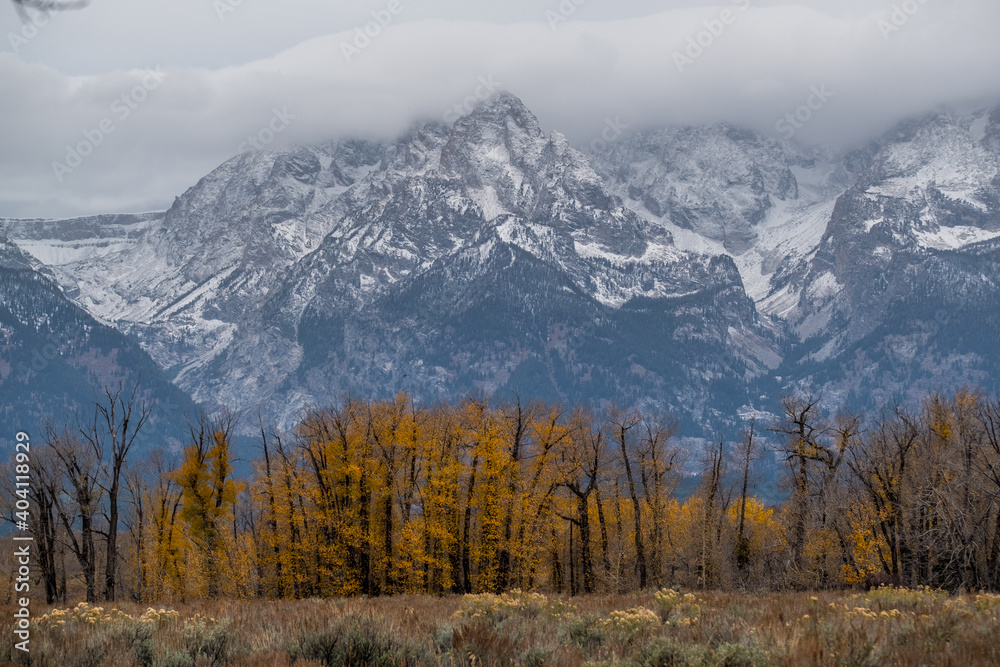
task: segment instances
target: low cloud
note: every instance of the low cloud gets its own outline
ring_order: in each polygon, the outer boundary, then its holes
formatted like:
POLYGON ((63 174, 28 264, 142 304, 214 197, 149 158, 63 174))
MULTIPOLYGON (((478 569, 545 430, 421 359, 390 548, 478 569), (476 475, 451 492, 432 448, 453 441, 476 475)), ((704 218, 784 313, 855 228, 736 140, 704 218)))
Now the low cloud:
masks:
MULTIPOLYGON (((237 66, 209 69, 150 62, 142 68, 90 76, 69 76, 46 66, 24 62, 12 53, 0 53, 0 115, 6 127, 0 143, 0 215, 29 217, 161 209, 207 172, 242 149, 271 148, 349 136, 393 138, 418 118, 442 120, 454 107, 476 97, 486 79, 520 96, 547 128, 560 130, 582 149, 601 136, 609 118, 633 128, 728 121, 782 137, 781 121, 806 105, 810 118, 793 132, 797 141, 847 147, 864 141, 901 119, 946 105, 982 106, 1000 100, 1000 43, 992 33, 1000 22, 1000 5, 977 0, 871 3, 868 15, 833 15, 815 8, 791 5, 759 7, 746 0, 716 6, 680 9, 638 18, 583 21, 584 8, 554 29, 542 6, 536 20, 502 23, 444 20, 399 20, 359 37, 356 27, 310 40, 271 57, 237 66), (83 143, 86 153, 69 172, 54 167, 67 164, 83 143), (152 87, 148 77, 159 65, 165 77, 152 87), (814 91, 825 91, 820 105, 814 91)), ((245 1, 231 19, 250 20, 254 7, 245 1)))

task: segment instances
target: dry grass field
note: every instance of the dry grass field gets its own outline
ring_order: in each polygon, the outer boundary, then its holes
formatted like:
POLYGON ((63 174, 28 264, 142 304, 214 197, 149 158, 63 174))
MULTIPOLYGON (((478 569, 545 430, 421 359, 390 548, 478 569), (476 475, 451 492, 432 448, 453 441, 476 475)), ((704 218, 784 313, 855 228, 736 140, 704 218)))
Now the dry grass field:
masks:
POLYGON ((131 604, 35 609, 29 655, 12 648, 13 622, 5 621, 0 662, 61 667, 221 665, 625 665, 708 665, 731 666, 786 665, 1000 665, 1000 595, 950 595, 939 591, 883 588, 866 593, 843 592, 768 594, 738 593, 678 593, 668 590, 643 595, 578 597, 570 600, 532 593, 454 597, 411 596, 280 602, 209 601, 156 607, 131 604))

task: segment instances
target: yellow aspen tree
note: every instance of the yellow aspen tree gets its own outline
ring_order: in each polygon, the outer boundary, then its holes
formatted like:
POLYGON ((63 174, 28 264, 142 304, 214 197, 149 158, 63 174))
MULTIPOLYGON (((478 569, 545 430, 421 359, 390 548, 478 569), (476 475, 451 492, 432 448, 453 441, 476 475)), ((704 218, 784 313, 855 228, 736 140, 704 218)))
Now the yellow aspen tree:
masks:
POLYGON ((426 591, 431 593, 458 592, 462 589, 460 503, 459 493, 464 468, 460 455, 462 432, 457 413, 449 406, 443 405, 434 409, 428 419, 428 426, 421 432, 425 435, 419 441, 419 457, 424 466, 423 484, 417 487, 416 493, 421 512, 420 524, 423 535, 423 552, 426 574, 424 579, 426 591))
POLYGON ((182 464, 175 474, 175 480, 181 491, 181 517, 187 525, 188 533, 198 552, 199 573, 202 577, 202 593, 210 598, 219 597, 221 578, 229 574, 226 567, 230 556, 226 543, 226 528, 234 522, 233 508, 243 485, 232 478, 231 441, 233 422, 229 417, 211 421, 203 418, 198 427, 191 430, 192 442, 185 450, 182 464))
POLYGON ((184 536, 180 512, 182 493, 180 488, 176 483, 172 468, 161 451, 156 451, 151 458, 155 472, 154 485, 149 491, 149 499, 146 505, 151 516, 148 522, 153 543, 150 553, 150 560, 148 588, 150 597, 154 599, 165 599, 178 598, 183 602, 187 595, 187 578, 182 566, 186 558, 187 542, 184 536))
POLYGON ((530 457, 530 477, 523 492, 516 546, 523 562, 519 586, 531 589, 535 583, 535 573, 544 558, 551 554, 549 540, 553 519, 551 508, 560 480, 556 454, 572 437, 572 429, 569 425, 566 412, 560 405, 543 406, 536 412, 531 429, 532 453, 530 457))
POLYGON ((372 536, 372 551, 376 556, 373 565, 377 573, 378 591, 391 594, 396 591, 397 578, 400 574, 394 561, 396 550, 394 539, 396 525, 395 512, 398 478, 402 465, 406 463, 408 451, 413 435, 409 397, 400 393, 394 400, 370 404, 367 414, 369 425, 367 431, 370 442, 366 449, 371 458, 373 477, 377 480, 373 487, 374 524, 378 534, 372 536))
POLYGON ((475 495, 478 509, 480 539, 473 549, 477 568, 476 582, 474 588, 478 592, 500 592, 499 554, 503 546, 503 533, 506 481, 509 472, 508 459, 504 452, 503 432, 494 412, 485 401, 468 401, 466 408, 467 432, 473 441, 474 457, 482 466, 482 480, 475 495))

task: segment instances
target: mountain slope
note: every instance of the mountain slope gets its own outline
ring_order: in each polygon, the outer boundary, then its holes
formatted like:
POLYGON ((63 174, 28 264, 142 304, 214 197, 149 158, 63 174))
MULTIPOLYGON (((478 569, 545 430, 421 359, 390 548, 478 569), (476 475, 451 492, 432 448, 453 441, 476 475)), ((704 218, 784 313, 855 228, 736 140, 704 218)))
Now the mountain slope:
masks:
POLYGON ((779 393, 800 388, 824 393, 830 406, 868 407, 874 401, 976 382, 988 386, 997 376, 997 245, 1000 241, 1000 110, 970 115, 939 113, 908 121, 862 150, 844 156, 790 146, 730 125, 640 131, 588 159, 556 132, 546 134, 518 98, 503 92, 451 126, 419 124, 392 145, 350 141, 238 156, 208 175, 164 213, 61 221, 3 221, 12 239, 43 262, 78 304, 135 338, 183 389, 207 404, 260 412, 289 425, 306 405, 328 403, 344 391, 378 397, 405 390, 429 401, 475 392, 601 403, 616 401, 675 411, 693 433, 750 406, 772 405, 779 393))
POLYGON ((153 410, 150 421, 141 434, 141 441, 151 446, 177 443, 184 434, 185 419, 195 413, 195 407, 188 396, 168 382, 152 360, 138 345, 117 331, 98 322, 66 298, 55 283, 34 269, 32 260, 4 237, 0 236, 0 404, 0 427, 6 433, 27 430, 38 435, 47 422, 58 428, 75 425, 77 412, 84 418, 105 387, 115 388, 122 382, 128 388, 138 381, 141 397, 153 410))
POLYGON ((993 389, 1000 366, 998 252, 1000 245, 1000 156, 995 139, 1000 133, 1000 109, 972 116, 940 113, 904 123, 881 141, 850 158, 860 166, 858 182, 837 200, 835 210, 805 279, 805 286, 790 323, 804 344, 790 353, 788 373, 824 387, 840 400, 860 405, 888 395, 913 395, 970 382, 993 389))
POLYGON ((331 225, 324 209, 361 176, 380 161, 381 146, 362 141, 347 141, 281 152, 246 153, 229 160, 182 195, 166 213, 131 216, 102 216, 55 222, 37 221, 4 221, 10 237, 50 267, 67 292, 96 317, 135 337, 169 375, 183 385, 183 377, 213 359, 231 338, 240 321, 270 289, 282 269, 317 247, 331 225))
POLYGON ((203 393, 257 394, 263 406, 274 393, 291 397, 284 420, 304 404, 328 402, 339 390, 378 395, 406 389, 426 399, 456 397, 471 391, 540 394, 569 401, 614 400, 648 402, 700 421, 706 418, 712 386, 729 382, 728 393, 742 397, 746 380, 779 361, 772 335, 759 324, 732 261, 677 250, 669 234, 641 219, 608 192, 583 155, 569 147, 562 135, 545 136, 528 110, 513 96, 501 95, 449 128, 429 124, 413 131, 394 147, 381 166, 343 195, 335 205, 338 222, 317 250, 295 264, 261 309, 255 322, 248 322, 206 376, 211 384, 203 393))

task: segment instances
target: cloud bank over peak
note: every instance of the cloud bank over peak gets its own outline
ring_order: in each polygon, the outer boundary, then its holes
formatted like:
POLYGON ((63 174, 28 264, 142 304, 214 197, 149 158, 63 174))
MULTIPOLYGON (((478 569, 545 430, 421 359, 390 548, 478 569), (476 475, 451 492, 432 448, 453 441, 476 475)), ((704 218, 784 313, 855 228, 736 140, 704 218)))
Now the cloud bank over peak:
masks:
MULTIPOLYGON (((949 3, 913 0, 850 15, 803 4, 760 6, 744 1, 661 11, 638 17, 585 19, 586 4, 563 22, 545 12, 560 12, 558 2, 536 11, 534 20, 497 21, 408 17, 405 1, 383 28, 369 12, 352 27, 306 40, 269 57, 220 67, 180 66, 169 61, 87 75, 68 75, 49 65, 27 62, 11 52, 0 54, 0 80, 4 85, 0 114, 8 127, 0 142, 0 216, 60 216, 163 208, 201 176, 237 152, 354 136, 394 138, 419 119, 447 121, 490 88, 503 88, 519 96, 547 129, 558 129, 577 147, 588 148, 610 121, 631 128, 729 122, 786 138, 841 147, 855 146, 904 118, 947 105, 986 105, 1000 100, 1000 43, 992 33, 1000 21, 1000 4, 966 0, 949 3)), ((257 9, 245 2, 232 18, 251 23, 257 9)), ((392 3, 370 3, 373 11, 389 12, 392 3)))

